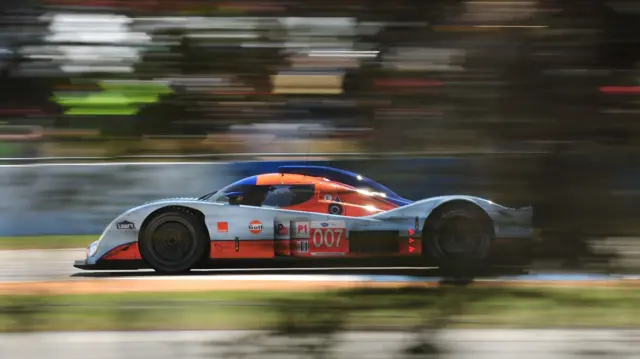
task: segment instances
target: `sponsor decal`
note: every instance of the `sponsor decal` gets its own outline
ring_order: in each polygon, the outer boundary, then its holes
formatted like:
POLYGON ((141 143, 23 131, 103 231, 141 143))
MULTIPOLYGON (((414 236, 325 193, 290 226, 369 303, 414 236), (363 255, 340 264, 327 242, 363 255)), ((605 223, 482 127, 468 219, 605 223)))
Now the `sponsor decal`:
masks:
POLYGON ((340 248, 346 230, 342 228, 323 229, 315 228, 312 232, 312 236, 313 244, 315 248, 340 248))
POLYGON ((330 253, 337 254, 348 252, 348 233, 345 221, 311 221, 310 240, 310 253, 315 255, 321 253, 326 254, 330 253))
POLYGON ((124 221, 118 222, 116 225, 117 229, 127 230, 131 230, 135 229, 135 226, 133 222, 127 221, 126 220, 124 221))
POLYGON ((324 200, 328 201, 332 201, 333 197, 329 194, 328 194, 324 196, 324 200))
POLYGON ((289 234, 289 230, 284 224, 280 223, 278 223, 276 229, 276 234, 279 236, 288 236, 289 234))
POLYGON ((252 220, 254 221, 251 221, 248 227, 250 232, 257 235, 257 234, 261 233, 263 229, 263 225, 260 221, 256 220, 252 220))
POLYGON ((312 221, 310 224, 310 228, 346 228, 346 222, 344 221, 312 221))
POLYGON ((307 240, 299 240, 301 241, 297 241, 296 246, 297 253, 308 253, 309 251, 309 241, 307 240))
POLYGON ((224 233, 228 232, 229 228, 228 227, 228 222, 217 222, 217 231, 223 233, 224 233))
POLYGON ((293 231, 294 229, 293 238, 307 239, 310 238, 310 222, 294 222, 293 225, 293 231))

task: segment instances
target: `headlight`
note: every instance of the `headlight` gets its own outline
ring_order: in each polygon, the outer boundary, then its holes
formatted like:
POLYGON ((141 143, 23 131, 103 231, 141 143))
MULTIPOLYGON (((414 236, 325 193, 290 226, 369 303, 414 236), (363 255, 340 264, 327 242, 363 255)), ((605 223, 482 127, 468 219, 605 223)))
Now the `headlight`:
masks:
POLYGON ((96 241, 91 244, 90 245, 88 249, 87 256, 90 257, 94 256, 96 254, 98 246, 98 241, 96 241))

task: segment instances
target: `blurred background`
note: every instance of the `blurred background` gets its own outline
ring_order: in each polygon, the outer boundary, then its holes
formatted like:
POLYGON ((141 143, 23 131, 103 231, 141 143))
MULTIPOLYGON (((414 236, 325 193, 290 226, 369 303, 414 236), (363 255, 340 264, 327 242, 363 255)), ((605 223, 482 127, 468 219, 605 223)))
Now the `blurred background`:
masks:
POLYGON ((31 0, 2 2, 0 126, 0 159, 4 164, 0 195, 4 200, 0 236, 97 233, 108 218, 143 199, 173 195, 198 195, 237 177, 274 168, 282 161, 322 161, 366 174, 412 198, 461 192, 487 197, 509 206, 536 205, 537 227, 552 236, 592 237, 636 235, 640 184, 637 162, 640 31, 638 5, 633 1, 406 1, 202 1, 129 0, 125 1, 31 0), (170 165, 105 167, 97 163, 120 162, 215 161, 208 168, 170 165), (86 165, 42 167, 34 163, 82 162, 86 165), (43 224, 34 228, 32 214, 43 224), (176 186, 185 177, 190 186, 176 186), (72 225, 62 218, 78 218, 72 225), (64 223, 62 231, 53 224, 64 223))
MULTIPOLYGON (((630 0, 394 0, 252 0, 2 0, 0 12, 0 242, 13 249, 15 238, 49 238, 60 246, 62 236, 96 236, 112 218, 126 208, 159 197, 196 196, 215 190, 235 179, 274 169, 282 163, 317 163, 349 169, 379 181, 410 199, 457 193, 478 195, 511 207, 534 205, 537 260, 543 268, 635 273, 640 265, 640 206, 640 156, 640 3, 630 0)), ((621 316, 631 319, 640 318, 625 311, 621 316)))
POLYGON ((634 1, 408 1, 381 2, 360 0, 340 1, 166 1, 162 0, 100 1, 65 0, 21 1, 3 1, 1 55, 2 81, 2 156, 19 158, 254 153, 373 153, 382 152, 461 153, 547 152, 562 140, 589 149, 630 150, 635 144, 638 86, 638 8, 634 1))

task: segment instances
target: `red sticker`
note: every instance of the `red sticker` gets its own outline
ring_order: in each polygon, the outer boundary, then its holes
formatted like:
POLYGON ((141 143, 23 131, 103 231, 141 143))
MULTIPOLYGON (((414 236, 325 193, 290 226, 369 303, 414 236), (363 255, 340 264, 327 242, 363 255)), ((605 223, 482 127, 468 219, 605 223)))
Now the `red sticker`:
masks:
POLYGON ((220 232, 224 232, 224 233, 228 232, 228 222, 217 222, 217 231, 220 232))
POLYGON ((289 235, 289 229, 283 224, 279 223, 277 227, 277 235, 281 236, 285 236, 289 235))

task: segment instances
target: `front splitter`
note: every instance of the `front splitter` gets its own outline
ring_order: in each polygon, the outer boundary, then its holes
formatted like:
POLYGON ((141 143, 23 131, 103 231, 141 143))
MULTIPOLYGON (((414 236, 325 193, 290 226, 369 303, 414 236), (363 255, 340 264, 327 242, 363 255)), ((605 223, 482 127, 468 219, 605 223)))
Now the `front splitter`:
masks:
POLYGON ((149 268, 143 260, 100 260, 94 264, 90 264, 85 260, 75 260, 73 266, 76 268, 84 270, 124 270, 145 269, 149 268))

